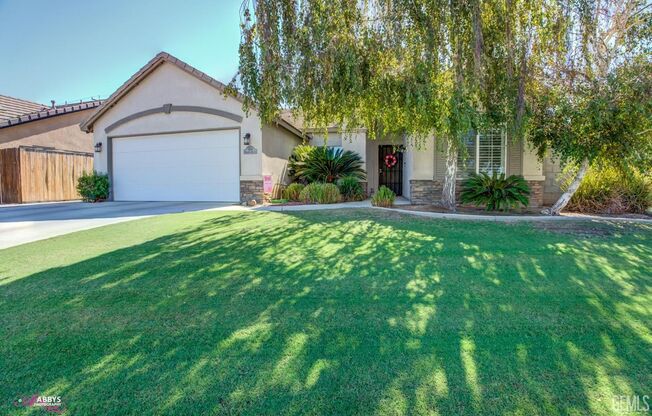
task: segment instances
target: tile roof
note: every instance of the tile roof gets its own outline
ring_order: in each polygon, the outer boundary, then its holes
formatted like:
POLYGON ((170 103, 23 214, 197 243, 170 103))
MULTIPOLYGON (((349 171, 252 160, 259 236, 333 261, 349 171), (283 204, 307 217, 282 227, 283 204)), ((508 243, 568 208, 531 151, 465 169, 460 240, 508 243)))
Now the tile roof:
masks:
MULTIPOLYGON (((3 119, 0 116, 0 129, 9 127, 33 121, 57 116, 99 107, 103 101, 99 100, 93 100, 91 101, 81 102, 73 104, 67 104, 55 106, 54 108, 44 106, 30 112, 12 117, 3 119)), ((0 100, 0 105, 3 103, 0 100)), ((1 99, 4 96, 0 96, 1 99)))
MULTIPOLYGON (((133 88, 160 65, 166 62, 175 65, 179 68, 201 80, 222 92, 226 94, 227 85, 217 80, 166 52, 160 52, 132 76, 112 94, 107 98, 93 115, 80 124, 81 129, 90 133, 93 129, 93 124, 107 111, 112 107, 133 88)), ((301 129, 297 128, 289 119, 283 118, 278 118, 275 123, 302 137, 301 129)), ((242 102, 245 97, 238 92, 234 98, 242 102)))
POLYGON ((48 107, 49 106, 25 100, 2 95, 0 95, 0 122, 21 116, 29 113, 36 112, 48 107))

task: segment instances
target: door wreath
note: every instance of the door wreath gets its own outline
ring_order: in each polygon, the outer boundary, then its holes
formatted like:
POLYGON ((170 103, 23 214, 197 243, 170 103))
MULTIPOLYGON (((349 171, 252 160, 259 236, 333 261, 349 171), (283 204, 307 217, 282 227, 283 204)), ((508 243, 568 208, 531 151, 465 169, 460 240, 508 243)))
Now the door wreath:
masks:
POLYGON ((388 154, 387 156, 386 154, 384 161, 387 168, 391 168, 396 165, 398 160, 394 154, 388 154))

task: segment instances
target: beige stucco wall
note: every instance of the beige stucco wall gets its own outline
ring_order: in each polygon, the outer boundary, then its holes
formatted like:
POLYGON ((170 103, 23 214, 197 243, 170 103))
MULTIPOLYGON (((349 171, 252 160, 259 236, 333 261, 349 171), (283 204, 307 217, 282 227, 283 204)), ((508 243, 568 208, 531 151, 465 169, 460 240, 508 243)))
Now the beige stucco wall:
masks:
POLYGON ((535 151, 530 145, 526 144, 523 147, 522 174, 525 179, 529 181, 542 181, 546 178, 543 173, 543 164, 539 159, 535 151))
POLYGON ((438 144, 434 136, 424 140, 419 146, 412 145, 408 146, 408 151, 412 153, 411 159, 412 165, 411 171, 408 173, 410 179, 417 180, 432 180, 435 175, 435 157, 434 157, 438 144))
POLYGON ((275 186, 288 184, 290 179, 287 173, 287 167, 288 159, 292 152, 295 146, 302 143, 302 139, 282 128, 275 125, 264 125, 262 129, 262 148, 263 152, 262 159, 262 175, 272 175, 272 179, 275 186))
POLYGON ((338 132, 330 132, 326 135, 322 133, 311 133, 310 136, 311 137, 310 144, 316 146, 320 146, 325 145, 334 147, 339 146, 346 150, 352 151, 360 155, 364 163, 366 160, 366 151, 367 145, 366 132, 363 130, 354 130, 356 131, 338 132))
POLYGON ((104 151, 95 154, 95 168, 106 173, 108 160, 106 127, 123 118, 138 112, 162 106, 166 104, 199 106, 217 109, 242 116, 244 120, 240 123, 223 117, 210 114, 182 112, 173 112, 169 114, 158 113, 127 122, 110 132, 111 136, 151 133, 158 133, 189 130, 228 128, 239 129, 241 135, 251 133, 251 145, 257 148, 258 152, 254 154, 242 154, 245 146, 240 138, 241 180, 262 180, 262 130, 260 120, 255 111, 245 114, 239 101, 231 97, 225 97, 220 91, 170 63, 163 63, 151 73, 96 121, 94 128, 94 143, 102 142, 104 151))
POLYGON ((59 150, 63 150, 89 152, 93 152, 93 140, 92 135, 81 131, 79 127, 79 123, 90 116, 96 109, 85 110, 34 121, 0 129, 0 148, 12 148, 20 146, 35 146, 52 147, 59 150))

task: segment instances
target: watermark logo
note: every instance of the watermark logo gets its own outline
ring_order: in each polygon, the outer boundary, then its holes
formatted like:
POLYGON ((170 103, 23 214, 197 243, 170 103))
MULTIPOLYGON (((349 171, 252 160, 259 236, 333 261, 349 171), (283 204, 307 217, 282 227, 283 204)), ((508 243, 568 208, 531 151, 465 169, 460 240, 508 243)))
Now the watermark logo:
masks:
POLYGON ((650 404, 652 401, 648 395, 618 395, 613 397, 612 402, 613 410, 623 413, 645 413, 650 412, 650 404))
POLYGON ((51 413, 62 414, 64 411, 64 407, 62 401, 61 396, 47 396, 35 394, 30 397, 19 398, 18 400, 14 402, 14 405, 18 407, 39 407, 46 411, 51 413))

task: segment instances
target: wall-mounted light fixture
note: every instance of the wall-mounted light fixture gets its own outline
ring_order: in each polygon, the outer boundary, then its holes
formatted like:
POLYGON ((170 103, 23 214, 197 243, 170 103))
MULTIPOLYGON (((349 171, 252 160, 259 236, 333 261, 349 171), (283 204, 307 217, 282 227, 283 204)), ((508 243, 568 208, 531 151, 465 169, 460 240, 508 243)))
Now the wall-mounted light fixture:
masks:
POLYGON ((100 153, 102 150, 102 142, 99 142, 95 144, 94 148, 95 152, 100 153))
POLYGON ((245 146, 249 146, 251 142, 251 137, 250 133, 246 133, 243 137, 243 143, 245 146))

